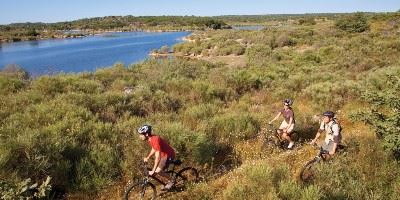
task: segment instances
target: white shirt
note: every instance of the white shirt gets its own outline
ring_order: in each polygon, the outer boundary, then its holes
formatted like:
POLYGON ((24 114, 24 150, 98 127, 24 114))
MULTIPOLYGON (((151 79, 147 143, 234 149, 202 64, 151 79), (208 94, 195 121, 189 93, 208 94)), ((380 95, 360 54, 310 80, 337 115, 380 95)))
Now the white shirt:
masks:
POLYGON ((328 145, 331 140, 333 142, 335 137, 337 137, 339 141, 338 143, 340 143, 340 136, 339 129, 339 125, 332 120, 326 124, 323 121, 322 124, 321 122, 320 129, 325 131, 326 132, 325 141, 326 145, 327 143, 328 145))

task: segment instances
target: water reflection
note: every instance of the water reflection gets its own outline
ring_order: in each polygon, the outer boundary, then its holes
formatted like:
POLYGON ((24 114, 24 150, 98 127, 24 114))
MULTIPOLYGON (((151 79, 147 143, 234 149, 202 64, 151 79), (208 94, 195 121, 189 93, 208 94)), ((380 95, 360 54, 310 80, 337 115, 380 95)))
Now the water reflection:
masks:
POLYGON ((31 41, 29 41, 29 45, 35 47, 35 46, 39 46, 39 41, 35 40, 31 41))

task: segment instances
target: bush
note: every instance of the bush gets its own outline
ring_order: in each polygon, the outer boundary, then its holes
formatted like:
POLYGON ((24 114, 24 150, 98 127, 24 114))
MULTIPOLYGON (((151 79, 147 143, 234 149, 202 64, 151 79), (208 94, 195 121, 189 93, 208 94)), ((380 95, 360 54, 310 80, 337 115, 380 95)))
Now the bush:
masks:
POLYGON ((360 111, 353 116, 354 119, 363 121, 371 125, 374 129, 378 137, 379 138, 383 139, 383 145, 387 150, 392 152, 397 159, 400 159, 400 136, 398 133, 398 128, 400 125, 400 115, 398 114, 400 111, 400 77, 396 75, 389 75, 386 80, 387 82, 386 88, 382 90, 373 88, 364 92, 362 96, 364 100, 370 103, 372 107, 363 111, 360 111))
POLYGON ((165 54, 169 53, 169 47, 165 45, 166 46, 162 46, 160 49, 159 53, 165 54))
POLYGON ((276 38, 275 45, 278 47, 291 46, 295 46, 297 43, 297 41, 293 38, 286 34, 283 34, 281 35, 276 38))
POLYGON ((260 89, 262 86, 262 82, 259 77, 255 74, 250 72, 250 70, 241 70, 237 72, 235 72, 229 76, 227 81, 229 86, 236 90, 236 92, 240 95, 250 91, 260 89))
POLYGON ((26 83, 25 81, 20 79, 2 75, 0 73, 0 93, 3 94, 15 93, 25 88, 26 87, 26 83))
POLYGON ((299 25, 315 25, 316 23, 315 19, 311 17, 306 17, 308 18, 302 18, 298 20, 299 25))
POLYGON ((96 122, 95 117, 87 110, 79 106, 74 105, 55 100, 41 104, 28 106, 25 111, 21 113, 15 113, 10 116, 4 121, 0 131, 3 135, 0 139, 0 175, 4 175, 11 170, 15 170, 14 176, 18 178, 25 178, 29 177, 36 181, 48 173, 53 179, 53 184, 58 186, 83 190, 96 190, 102 187, 120 175, 119 159, 120 155, 117 149, 117 135, 110 124, 104 124, 100 122, 96 122))
POLYGON ((15 76, 20 79, 26 80, 29 79, 30 76, 28 72, 24 69, 18 65, 14 64, 7 64, 0 72, 1 74, 12 75, 10 76, 15 76))
POLYGON ((271 58, 272 53, 272 49, 267 45, 256 44, 246 49, 246 53, 245 53, 247 60, 250 65, 261 66, 265 66, 270 58, 271 58))
POLYGON ((390 197, 394 194, 398 193, 397 189, 399 181, 398 176, 400 172, 398 164, 389 157, 380 147, 375 138, 368 137, 368 133, 363 133, 363 138, 357 141, 360 143, 360 147, 367 146, 369 148, 356 148, 352 145, 349 145, 350 149, 337 157, 330 163, 324 163, 319 166, 320 170, 315 178, 315 183, 318 184, 327 199, 337 199, 341 198, 350 199, 391 199, 390 197))
POLYGON ((344 105, 344 103, 353 98, 360 95, 358 93, 360 87, 357 82, 349 80, 340 82, 338 81, 333 83, 329 82, 323 82, 311 85, 306 88, 302 90, 304 97, 307 97, 313 101, 317 107, 323 107, 328 108, 332 110, 335 110, 340 107, 344 105))
POLYGON ((255 137, 260 129, 260 124, 253 116, 244 113, 242 114, 228 113, 223 115, 216 115, 206 123, 208 123, 207 133, 218 139, 223 142, 232 143, 241 141, 255 137))
POLYGON ((299 199, 309 200, 320 199, 323 197, 322 192, 320 188, 312 185, 304 188, 300 185, 292 181, 289 176, 290 172, 287 166, 281 165, 273 168, 263 163, 256 163, 256 164, 245 166, 236 179, 236 182, 229 184, 227 188, 223 192, 223 199, 299 199))
POLYGON ((203 163, 210 162, 213 156, 216 151, 217 146, 214 140, 207 135, 201 132, 197 132, 191 131, 186 128, 180 123, 169 123, 164 125, 159 129, 162 136, 168 140, 171 145, 177 152, 179 158, 189 158, 193 162, 199 163, 203 163))
POLYGON ((38 183, 32 183, 30 178, 26 179, 23 181, 16 184, 12 184, 2 181, 0 181, 0 198, 6 200, 14 200, 35 199, 49 199, 50 197, 50 193, 51 187, 50 182, 51 178, 47 177, 45 181, 43 181, 39 187, 38 183), (32 190, 29 189, 31 188, 32 190))
POLYGON ((355 13, 357 14, 353 14, 341 17, 340 19, 336 21, 335 25, 340 29, 351 33, 358 33, 363 32, 369 30, 370 25, 369 27, 368 21, 366 17, 363 13, 355 13))

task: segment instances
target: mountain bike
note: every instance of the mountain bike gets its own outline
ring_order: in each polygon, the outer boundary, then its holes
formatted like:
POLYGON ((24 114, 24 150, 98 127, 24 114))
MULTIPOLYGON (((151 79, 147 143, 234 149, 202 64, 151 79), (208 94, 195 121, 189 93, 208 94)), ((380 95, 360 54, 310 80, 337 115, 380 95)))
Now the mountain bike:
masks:
POLYGON ((329 152, 327 150, 323 150, 323 149, 321 146, 320 149, 317 155, 311 160, 306 163, 302 168, 300 172, 300 180, 304 182, 308 182, 312 180, 316 172, 316 164, 320 162, 321 160, 325 161, 327 157, 328 154, 329 156, 329 152))
MULTIPOLYGON (((319 147, 319 151, 317 155, 311 160, 306 163, 302 168, 300 172, 300 180, 304 182, 310 182, 314 177, 317 171, 316 166, 321 160, 324 161, 328 160, 329 155, 329 151, 325 150, 321 147, 319 147)), ((337 153, 340 153, 340 151, 346 148, 344 145, 339 144, 337 147, 337 153)), ((316 147, 317 147, 315 144, 313 145, 316 147)))
MULTIPOLYGON (((157 196, 157 190, 155 185, 151 181, 153 180, 159 183, 165 187, 166 183, 160 179, 155 175, 150 176, 149 173, 150 168, 147 167, 147 163, 143 162, 140 167, 143 175, 142 178, 136 179, 128 183, 127 188, 124 195, 124 200, 142 199, 145 200, 149 199, 154 200, 157 196)), ((180 170, 176 172, 176 166, 180 166, 183 162, 180 160, 173 160, 168 163, 173 169, 166 169, 164 172, 171 176, 174 182, 174 186, 168 191, 181 191, 189 184, 198 182, 199 176, 198 171, 192 167, 187 167, 180 170)))
MULTIPOLYGON (((268 124, 268 128, 266 130, 265 141, 267 145, 270 145, 278 147, 284 150, 286 150, 289 143, 289 142, 281 136, 283 135, 278 133, 278 129, 274 128, 275 127, 271 124, 268 124)), ((294 141, 296 141, 298 137, 298 133, 295 131, 293 131, 290 135, 291 139, 294 141)))

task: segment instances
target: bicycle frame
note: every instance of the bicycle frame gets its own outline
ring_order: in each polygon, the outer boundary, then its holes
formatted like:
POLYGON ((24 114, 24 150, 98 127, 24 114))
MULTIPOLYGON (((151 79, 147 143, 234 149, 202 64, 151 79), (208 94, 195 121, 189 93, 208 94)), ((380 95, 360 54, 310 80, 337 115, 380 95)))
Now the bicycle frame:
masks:
MULTIPOLYGON (((173 180, 177 177, 175 177, 177 173, 175 170, 176 165, 174 163, 170 163, 171 166, 172 164, 172 169, 170 170, 164 171, 164 173, 169 174, 173 180)), ((154 174, 154 175, 148 177, 150 177, 154 180, 163 185, 166 185, 166 183, 156 176, 158 174, 154 174)))
POLYGON ((314 159, 317 159, 317 163, 318 162, 322 159, 324 161, 328 160, 327 159, 327 157, 325 156, 329 155, 329 152, 327 150, 323 150, 321 146, 320 149, 320 150, 317 156, 316 155, 314 159))

